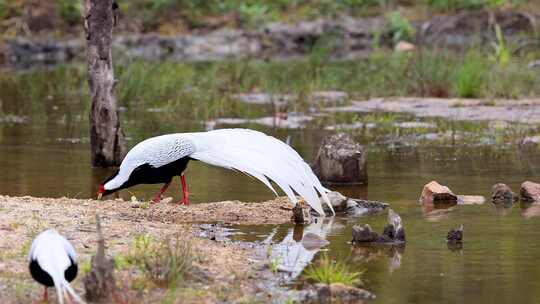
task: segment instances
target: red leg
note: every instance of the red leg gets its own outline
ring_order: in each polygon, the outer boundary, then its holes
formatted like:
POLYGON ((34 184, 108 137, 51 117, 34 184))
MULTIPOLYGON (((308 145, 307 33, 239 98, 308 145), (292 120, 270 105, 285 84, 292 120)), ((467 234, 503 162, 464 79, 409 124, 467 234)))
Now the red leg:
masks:
POLYGON ((47 287, 44 287, 43 298, 43 302, 48 303, 48 291, 47 287))
POLYGON ((151 202, 154 203, 158 203, 160 202, 162 198, 162 194, 166 191, 169 186, 171 182, 167 182, 169 183, 164 184, 160 190, 159 191, 154 197, 151 202))
POLYGON ((186 182, 185 175, 184 174, 180 174, 182 175, 180 176, 182 185, 183 195, 182 204, 187 205, 189 205, 189 196, 188 187, 186 182))

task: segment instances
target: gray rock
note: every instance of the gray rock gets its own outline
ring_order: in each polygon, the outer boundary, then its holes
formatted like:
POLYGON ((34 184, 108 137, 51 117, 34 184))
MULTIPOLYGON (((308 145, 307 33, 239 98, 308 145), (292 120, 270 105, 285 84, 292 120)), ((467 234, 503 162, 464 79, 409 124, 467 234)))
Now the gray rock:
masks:
POLYGON ((344 133, 340 133, 325 138, 320 147, 313 166, 314 172, 322 182, 330 184, 359 184, 367 182, 367 163, 365 149, 361 145, 357 143, 348 135, 344 133))
POLYGON ((352 232, 352 236, 353 238, 351 242, 354 244, 380 244, 399 245, 403 245, 406 241, 405 231, 400 216, 391 209, 389 209, 388 213, 387 224, 384 229, 383 233, 380 235, 374 232, 368 224, 361 226, 358 225, 353 227, 352 232))
POLYGON ((513 192, 510 187, 509 188, 506 184, 500 183, 496 184, 492 187, 492 202, 495 204, 511 205, 513 202, 517 200, 517 197, 513 192))
POLYGON ((378 234, 372 230, 372 228, 368 225, 370 224, 366 224, 362 226, 359 225, 353 226, 352 231, 352 242, 355 243, 376 242, 378 238, 378 234))
POLYGON ((463 241, 463 226, 462 224, 459 228, 455 228, 450 230, 447 235, 447 242, 460 243, 463 241))
POLYGON ((379 213, 384 211, 389 205, 388 203, 381 202, 356 199, 348 199, 346 202, 346 206, 345 213, 350 216, 354 216, 356 217, 370 215, 379 213))

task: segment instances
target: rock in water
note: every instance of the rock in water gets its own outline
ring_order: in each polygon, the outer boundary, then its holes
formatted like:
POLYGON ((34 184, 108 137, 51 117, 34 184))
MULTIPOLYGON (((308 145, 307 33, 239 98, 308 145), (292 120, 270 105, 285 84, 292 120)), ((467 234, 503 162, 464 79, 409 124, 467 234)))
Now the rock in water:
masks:
POLYGON ((389 209, 388 213, 388 217, 387 221, 388 223, 385 227, 383 232, 380 236, 375 232, 371 228, 368 224, 361 226, 357 225, 353 227, 352 232, 352 236, 353 238, 351 242, 354 244, 366 244, 364 243, 382 244, 401 245, 405 243, 406 240, 405 233, 400 216, 391 209, 389 209))
POLYGON ((424 186, 420 199, 421 202, 425 204, 450 204, 454 205, 458 203, 458 198, 448 187, 441 185, 436 181, 432 181, 424 186))
POLYGON ((448 232, 447 237, 447 242, 456 243, 461 243, 463 240, 463 225, 462 225, 458 228, 452 229, 448 232))
POLYGON ((348 198, 346 206, 345 213, 350 216, 363 216, 375 214, 383 211, 390 205, 387 203, 381 202, 356 199, 352 199, 348 198))
POLYGON ((406 242, 405 233, 400 216, 391 209, 389 208, 387 222, 389 223, 385 227, 381 239, 385 242, 402 243, 406 242))
POLYGON ((540 184, 528 181, 526 181, 521 185, 520 192, 520 197, 522 202, 532 203, 535 202, 540 202, 540 184))
MULTIPOLYGON (((333 208, 336 213, 344 213, 350 216, 360 216, 369 215, 381 212, 390 205, 383 202, 363 200, 359 199, 349 198, 336 191, 330 191, 327 195, 333 208)), ((332 214, 329 207, 321 200, 322 205, 326 215, 331 216, 332 214)), ((310 211, 310 215, 319 216, 317 212, 312 209, 310 211)))
POLYGON ((352 231, 352 242, 355 243, 376 242, 378 239, 378 234, 372 230, 372 228, 367 224, 366 224, 362 226, 359 225, 353 226, 352 231))
POLYGON ((370 300, 375 298, 375 295, 366 290, 359 288, 350 286, 340 283, 335 283, 329 284, 319 283, 314 286, 316 293, 302 301, 304 303, 331 304, 329 303, 358 304, 366 303, 366 300, 370 300))
POLYGON ((485 200, 485 197, 478 195, 457 195, 459 205, 477 205, 484 204, 485 200))
POLYGON ((344 133, 339 133, 325 138, 322 143, 315 160, 313 167, 315 173, 322 182, 330 184, 359 184, 367 182, 367 170, 365 150, 361 145, 357 143, 348 135, 344 133))
MULTIPOLYGON (((348 198, 336 191, 332 191, 332 192, 327 193, 327 195, 335 212, 341 212, 345 210, 347 206, 347 202, 348 198)), ((323 203, 323 208, 325 207, 329 209, 328 206, 327 205, 323 203)))
POLYGON ((492 202, 495 204, 511 205, 517 198, 516 196, 509 187, 505 184, 501 183, 496 183, 492 188, 492 202))

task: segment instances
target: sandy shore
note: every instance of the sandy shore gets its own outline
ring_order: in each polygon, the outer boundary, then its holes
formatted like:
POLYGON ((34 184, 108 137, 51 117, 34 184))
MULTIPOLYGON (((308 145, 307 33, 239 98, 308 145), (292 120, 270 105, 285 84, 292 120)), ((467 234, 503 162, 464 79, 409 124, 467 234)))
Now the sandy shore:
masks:
MULTIPOLYGON (((269 277, 265 259, 256 253, 253 245, 227 241, 217 242, 198 237, 197 229, 191 223, 210 222, 218 222, 240 224, 279 224, 290 220, 292 206, 287 200, 282 198, 262 203, 244 203, 236 201, 230 201, 184 206, 166 203, 154 204, 139 204, 118 200, 99 201, 62 198, 55 199, 45 198, 0 196, 0 303, 28 303, 30 299, 38 298, 42 290, 38 284, 32 280, 27 270, 27 253, 33 237, 46 228, 55 228, 72 242, 79 256, 80 263, 87 262, 96 249, 95 214, 100 213, 109 254, 114 256, 125 254, 137 236, 147 234, 157 239, 162 239, 175 233, 180 232, 191 240, 197 256, 196 265, 201 279, 185 283, 176 293, 177 301, 171 303, 211 303, 229 301, 250 300, 257 296, 269 297, 262 288, 260 280, 253 280, 253 278, 269 277)), ((126 289, 140 303, 161 302, 169 291, 147 284, 147 288, 134 290, 126 289)), ((117 272, 120 285, 131 286, 133 280, 140 279, 140 274, 135 270, 127 268, 117 272)), ((80 272, 73 285, 79 293, 83 294, 82 279, 84 274, 80 272)), ((49 302, 53 303, 54 297, 49 302)))

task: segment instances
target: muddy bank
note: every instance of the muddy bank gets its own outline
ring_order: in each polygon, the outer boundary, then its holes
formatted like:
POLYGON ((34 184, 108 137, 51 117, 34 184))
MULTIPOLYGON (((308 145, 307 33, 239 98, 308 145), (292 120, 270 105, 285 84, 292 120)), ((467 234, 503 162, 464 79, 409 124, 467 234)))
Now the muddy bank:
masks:
POLYGON ((529 124, 536 124, 540 122, 540 99, 500 100, 474 99, 465 99, 453 98, 449 99, 435 98, 409 97, 396 97, 394 98, 378 98, 362 101, 352 101, 351 105, 339 107, 334 107, 325 109, 330 112, 359 112, 363 113, 374 112, 385 112, 410 113, 420 117, 441 117, 454 120, 475 121, 482 120, 515 122, 529 124))
MULTIPOLYGON (((187 223, 195 221, 221 221, 231 223, 277 223, 288 221, 291 211, 283 209, 289 207, 286 201, 281 199, 263 204, 247 204, 235 202, 222 202, 181 207, 177 205, 167 204, 151 206, 147 209, 130 207, 131 202, 81 200, 62 198, 58 199, 0 196, 0 303, 27 303, 29 299, 38 298, 42 291, 38 284, 32 280, 27 270, 26 257, 31 242, 35 235, 46 228, 55 228, 72 242, 79 256, 81 272, 73 285, 78 292, 82 293, 82 278, 84 271, 84 265, 95 251, 97 240, 94 215, 100 212, 109 254, 116 257, 125 255, 131 249, 134 238, 143 234, 152 236, 157 240, 179 232, 191 240, 196 258, 195 264, 197 271, 192 279, 185 282, 175 291, 177 299, 182 299, 182 303, 206 303, 248 301, 271 298, 278 287, 274 286, 272 275, 268 269, 266 262, 257 251, 256 244, 226 241, 218 242, 199 237, 200 229, 187 223), (266 286, 273 286, 271 290, 267 290, 266 286)), ((124 291, 137 302, 149 303, 161 301, 170 291, 146 283, 141 287, 140 276, 134 268, 123 267, 117 271, 117 280, 124 291)))
MULTIPOLYGON (((205 34, 188 34, 180 36, 163 36, 152 34, 117 35, 113 45, 116 57, 124 59, 137 58, 156 60, 207 61, 237 58, 289 58, 309 54, 316 45, 328 48, 331 56, 337 59, 350 59, 364 56, 378 46, 391 48, 395 42, 395 32, 384 17, 354 18, 346 16, 335 20, 323 19, 293 23, 270 23, 256 30, 222 29, 205 34)), ((495 12, 492 19, 488 11, 474 11, 451 15, 442 15, 420 22, 411 22, 416 31, 415 44, 438 48, 466 49, 472 45, 487 45, 494 40, 493 21, 497 22, 508 40, 516 42, 522 37, 533 33, 538 17, 527 13, 512 11, 503 11, 495 12)), ((62 41, 16 38, 5 42, 0 52, 8 65, 19 67, 29 67, 35 64, 54 64, 76 60, 83 61, 85 56, 85 41, 81 38, 62 41)))

